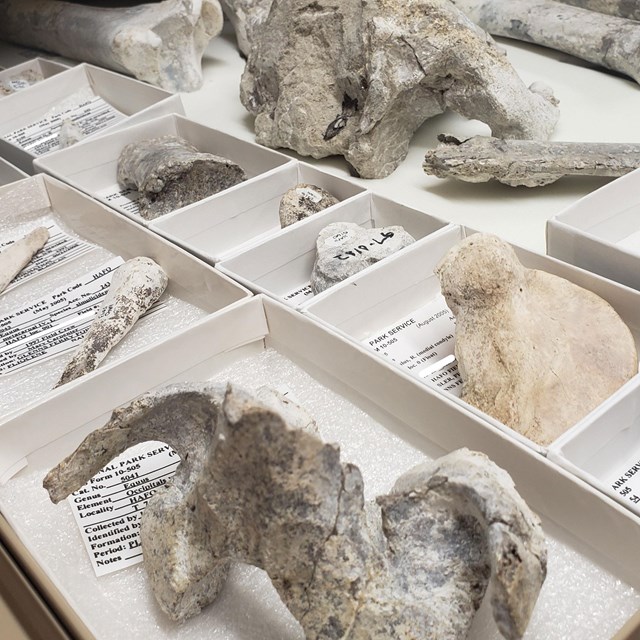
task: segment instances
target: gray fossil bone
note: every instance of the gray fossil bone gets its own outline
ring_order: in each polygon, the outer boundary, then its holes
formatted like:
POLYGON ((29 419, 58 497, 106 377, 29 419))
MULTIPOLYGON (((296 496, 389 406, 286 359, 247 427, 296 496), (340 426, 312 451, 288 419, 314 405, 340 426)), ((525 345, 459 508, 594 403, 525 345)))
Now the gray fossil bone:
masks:
POLYGON ((191 383, 154 391, 117 410, 106 425, 90 434, 74 453, 48 473, 43 483, 54 503, 78 489, 115 456, 132 445, 150 439, 164 441, 177 451, 182 461, 173 481, 156 491, 142 516, 141 541, 151 586, 164 612, 181 621, 215 599, 224 583, 230 562, 245 562, 265 569, 290 613, 301 623, 307 640, 391 640, 464 638, 490 582, 494 619, 505 638, 521 638, 546 574, 546 548, 539 521, 517 493, 509 476, 482 454, 461 449, 428 465, 422 465, 401 476, 391 493, 378 499, 379 509, 365 509, 362 478, 356 466, 341 462, 339 448, 289 424, 287 407, 266 406, 251 394, 231 386, 227 388, 191 383))
POLYGON ((640 167, 640 144, 628 143, 600 143, 511 140, 480 136, 461 141, 451 136, 439 136, 440 145, 426 152, 423 168, 426 173, 441 178, 451 178, 471 182, 483 182, 493 179, 510 186, 536 187, 552 183, 564 176, 572 175, 618 177, 640 167))
POLYGON ((609 15, 617 16, 634 20, 640 20, 640 2, 637 0, 558 0, 562 3, 609 15))
POLYGON ((285 192, 281 199, 279 207, 279 218, 282 229, 283 228, 308 217, 338 203, 340 201, 329 192, 319 186, 305 183, 300 183, 285 192))
POLYGON ((47 227, 37 227, 22 238, 16 241, 0 252, 0 293, 5 290, 14 278, 27 266, 38 251, 45 245, 49 238, 49 233, 47 227))
POLYGON ((613 308, 599 296, 560 277, 522 266, 510 245, 493 235, 473 234, 452 248, 436 268, 445 300, 456 318, 455 353, 463 383, 461 398, 542 446, 549 444, 601 403, 638 372, 638 361, 633 335, 613 308))
POLYGON ((217 0, 164 0, 160 2, 113 8, 105 8, 55 0, 4 0, 0 5, 0 38, 16 43, 56 53, 73 59, 92 63, 125 73, 173 92, 197 90, 202 84, 201 59, 208 42, 222 30, 222 10, 217 0))
POLYGON ((467 14, 469 18, 492 35, 503 36, 537 44, 564 52, 597 65, 626 75, 640 83, 640 22, 603 14, 553 0, 511 0, 507 3, 500 0, 451 0, 454 4, 467 14))
POLYGON ((248 56, 253 42, 255 38, 255 33, 265 21, 269 13, 273 0, 220 0, 224 13, 231 23, 235 31, 238 47, 245 56, 248 56))
POLYGON ((316 294, 324 290, 413 243, 415 239, 399 225, 374 228, 365 228, 350 222, 336 222, 328 225, 321 230, 316 241, 316 256, 313 267, 310 282, 312 290, 316 294))
POLYGON ((546 139, 551 135, 559 113, 547 89, 527 89, 503 53, 490 37, 447 0, 418 0, 410 3, 397 0, 347 0, 336 5, 328 0, 283 0, 272 4, 267 20, 252 33, 254 38, 241 83, 241 101, 255 117, 256 141, 272 148, 284 147, 315 158, 342 154, 362 178, 381 178, 392 172, 407 154, 409 142, 416 129, 427 119, 449 109, 487 123, 496 137, 546 139))
POLYGON ((142 140, 130 144, 124 147, 118 159, 117 177, 120 184, 138 190, 141 196, 138 202, 140 215, 147 220, 153 219, 197 201, 242 182, 246 177, 244 170, 237 164, 228 159, 208 153, 201 152, 185 139, 172 135, 142 140))
POLYGON ((107 295, 82 341, 64 370, 56 386, 60 386, 96 369, 109 352, 133 327, 137 321, 163 293, 168 283, 168 277, 162 268, 148 257, 137 257, 123 263, 114 273, 107 295))

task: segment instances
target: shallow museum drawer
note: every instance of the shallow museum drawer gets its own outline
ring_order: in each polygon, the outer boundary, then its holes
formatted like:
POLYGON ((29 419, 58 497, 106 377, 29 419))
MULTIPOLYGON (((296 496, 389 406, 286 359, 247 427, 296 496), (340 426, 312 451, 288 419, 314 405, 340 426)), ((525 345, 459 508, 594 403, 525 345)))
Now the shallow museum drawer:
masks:
MULTIPOLYGON (((123 362, 113 364, 77 385, 68 387, 0 427, 0 444, 38 426, 36 435, 18 454, 26 457, 29 464, 0 490, 0 508, 7 522, 0 520, 0 533, 17 537, 16 556, 33 564, 41 575, 41 586, 48 598, 56 598, 56 612, 83 637, 111 638, 125 636, 191 639, 210 638, 212 633, 239 640, 259 637, 267 640, 299 638, 290 618, 261 575, 239 571, 218 602, 180 628, 167 622, 151 600, 140 565, 97 579, 92 573, 66 504, 51 505, 40 485, 42 475, 75 447, 85 435, 106 421, 111 410, 150 389, 169 383, 199 380, 231 381, 245 385, 274 384, 315 414, 323 439, 340 443, 343 461, 355 462, 363 473, 366 497, 382 494, 407 467, 463 446, 483 451, 511 474, 520 493, 541 516, 549 543, 549 574, 527 634, 527 638, 611 638, 640 604, 640 556, 632 551, 640 545, 640 519, 604 495, 447 398, 304 315, 265 296, 256 296, 212 315, 185 332, 123 362), (50 547, 50 539, 58 541, 54 552, 50 547)), ((469 637, 481 640, 498 637, 486 606, 482 607, 469 637)))

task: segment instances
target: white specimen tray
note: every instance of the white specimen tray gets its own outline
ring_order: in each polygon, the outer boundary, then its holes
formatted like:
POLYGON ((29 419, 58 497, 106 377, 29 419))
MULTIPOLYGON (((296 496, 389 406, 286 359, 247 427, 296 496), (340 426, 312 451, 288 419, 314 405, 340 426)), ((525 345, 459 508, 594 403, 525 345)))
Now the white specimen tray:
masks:
MULTIPOLYGON (((264 640, 300 639, 289 616, 260 575, 233 581, 218 603, 183 626, 171 625, 154 605, 140 567, 133 567, 99 580, 86 571, 80 540, 69 521, 70 530, 59 530, 55 514, 66 505, 46 505, 37 527, 21 519, 20 513, 30 511, 21 478, 35 470, 47 470, 72 451, 89 432, 106 422, 112 409, 157 386, 175 382, 205 380, 244 357, 261 355, 266 347, 290 359, 329 391, 337 393, 336 408, 346 399, 378 421, 378 441, 361 440, 355 424, 345 423, 342 412, 329 419, 332 437, 342 445, 344 460, 358 460, 366 480, 385 492, 400 472, 419 461, 419 450, 431 458, 463 446, 482 451, 510 473, 529 506, 541 515, 550 546, 548 588, 542 592, 527 639, 532 640, 607 638, 633 610, 640 587, 640 555, 632 551, 640 545, 640 519, 626 509, 458 405, 294 310, 261 295, 239 303, 203 320, 185 332, 127 360, 110 366, 77 384, 56 390, 47 400, 0 427, 0 470, 12 467, 15 461, 26 456, 30 465, 8 484, 0 505, 6 522, 0 518, 0 533, 12 540, 13 553, 24 563, 63 620, 79 638, 123 638, 135 625, 137 637, 242 640, 259 637, 264 640), (52 569, 70 536, 75 561, 68 563, 65 577, 52 569), (50 554, 50 539, 59 537, 58 553, 50 554), (603 572, 612 572, 604 587, 601 583, 603 572)), ((470 636, 476 640, 498 640, 498 633, 484 606, 470 636)), ((43 488, 33 486, 31 500, 46 501, 43 488)))
MULTIPOLYGON (((329 224, 335 222, 351 222, 366 228, 400 225, 415 238, 417 244, 447 226, 443 220, 368 192, 358 197, 325 210, 280 231, 254 246, 221 261, 216 265, 219 270, 240 282, 255 292, 268 294, 295 307, 301 306, 314 297, 309 284, 316 255, 316 240, 321 230, 329 224)), ((388 262, 409 248, 405 248, 380 262, 388 262)), ((345 282, 350 282, 354 276, 345 282)))
POLYGON ((179 95, 174 95, 162 89, 117 73, 84 63, 75 67, 67 69, 32 86, 3 98, 0 102, 0 155, 30 174, 34 173, 33 161, 37 156, 18 145, 5 140, 4 136, 20 128, 29 126, 39 120, 53 108, 78 91, 89 88, 96 94, 125 116, 124 120, 101 129, 87 138, 90 139, 106 132, 122 129, 132 124, 173 112, 184 113, 184 109, 179 95))
POLYGON ((231 195, 251 185, 255 185, 253 193, 262 189, 262 178, 267 179, 275 170, 292 161, 287 156, 250 142, 246 142, 222 132, 197 123, 177 114, 172 114, 150 120, 101 137, 83 144, 54 152, 35 161, 34 165, 37 169, 54 176, 90 195, 146 226, 150 222, 128 208, 120 206, 120 201, 112 196, 121 188, 117 181, 118 158, 126 145, 136 141, 172 135, 186 139, 201 151, 228 158, 241 166, 248 176, 246 181, 179 210, 184 211, 195 209, 205 216, 214 219, 219 206, 224 211, 238 199, 242 202, 242 196, 231 195), (218 199, 228 195, 224 201, 218 199))
MULTIPOLYGON (((150 228, 211 263, 216 263, 280 232, 279 207, 282 197, 286 191, 301 183, 306 183, 322 187, 341 202, 325 210, 334 210, 351 199, 364 193, 364 188, 353 183, 317 169, 305 163, 293 161, 253 181, 248 181, 237 188, 223 192, 211 202, 207 200, 151 221, 150 228)), ((238 145, 247 144, 238 141, 238 145)))
POLYGON ((2 158, 0 158, 0 185, 5 185, 28 177, 28 174, 2 158))
POLYGON ((547 222, 547 254, 640 290, 640 168, 581 198, 547 222))
MULTIPOLYGON (((426 238, 423 242, 407 248, 394 259, 385 260, 322 293, 303 306, 304 313, 325 324, 351 340, 368 345, 370 337, 379 335, 382 330, 393 325, 400 325, 411 314, 422 320, 421 308, 436 303, 441 296, 440 284, 433 270, 450 248, 475 231, 467 227, 450 226, 426 238)), ((597 294, 611 304, 633 333, 637 348, 640 344, 640 293, 552 258, 531 252, 514 245, 517 256, 525 266, 555 274, 597 294)), ((464 407, 521 443, 545 454, 545 449, 455 396, 447 393, 451 401, 464 407)), ((426 337, 429 343, 455 334, 455 322, 452 320, 439 326, 440 335, 426 337)), ((405 363, 395 362, 395 366, 402 368, 417 380, 423 381, 420 368, 404 368, 405 363)), ((613 404, 609 399, 601 406, 606 409, 613 404)), ((628 384, 639 379, 637 375, 628 384)), ((372 347, 387 345, 376 343, 372 347)), ((380 351, 375 356, 384 357, 380 351)))
MULTIPOLYGON (((84 256, 76 257, 68 263, 49 269, 9 290, 5 291, 0 299, 5 313, 35 302, 60 287, 75 281, 94 268, 99 268, 109 255, 119 256, 125 260, 138 256, 146 256, 156 261, 170 277, 166 295, 180 305, 185 318, 183 328, 189 321, 188 309, 192 309, 195 317, 202 317, 249 296, 250 292, 200 260, 86 196, 51 177, 39 175, 0 188, 0 221, 5 239, 14 239, 41 222, 43 215, 48 219, 53 217, 63 230, 95 246, 84 256)), ((48 360, 41 364, 36 362, 23 371, 0 376, 0 390, 6 399, 9 388, 15 388, 15 375, 25 376, 20 391, 27 400, 12 410, 9 415, 17 414, 30 404, 41 401, 50 391, 50 387, 36 385, 31 379, 36 379, 40 369, 52 362, 48 360), (34 387, 26 394, 25 386, 34 387)), ((163 338, 172 335, 180 324, 180 316, 165 315, 166 320, 159 332, 163 338)), ((142 349, 160 338, 155 334, 139 337, 142 349)), ((108 357, 117 357, 117 349, 124 349, 137 327, 114 350, 108 357)), ((68 356, 56 362, 52 375, 60 374, 68 356)), ((9 414, 0 412, 0 423, 9 414)))
POLYGON ((67 65, 40 57, 32 59, 0 71, 0 82, 15 82, 14 91, 18 91, 25 88, 20 81, 20 75, 30 71, 38 73, 45 79, 68 69, 67 65))

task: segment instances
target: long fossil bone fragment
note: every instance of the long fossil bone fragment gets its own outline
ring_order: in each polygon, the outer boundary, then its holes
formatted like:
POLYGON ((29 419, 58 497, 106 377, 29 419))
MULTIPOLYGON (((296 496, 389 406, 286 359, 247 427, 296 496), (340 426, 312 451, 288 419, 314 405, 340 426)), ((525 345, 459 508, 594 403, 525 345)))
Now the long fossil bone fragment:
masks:
POLYGON ((637 0, 558 0, 559 2, 593 11, 610 15, 617 16, 634 20, 640 20, 640 2, 637 0))
POLYGON ((486 122, 496 137, 548 139, 559 115, 553 97, 537 87, 527 88, 493 40, 447 0, 418 0, 410 3, 397 0, 346 0, 337 6, 328 0, 283 0, 273 4, 265 22, 252 33, 254 39, 241 84, 241 101, 255 116, 256 139, 267 147, 285 147, 316 158, 338 154, 344 156, 362 178, 380 178, 392 172, 406 155, 412 134, 425 120, 450 108, 465 116, 486 122))
POLYGON ((438 136, 441 143, 438 147, 427 151, 423 165, 425 173, 442 178, 449 177, 468 182, 483 182, 493 179, 508 185, 535 187, 552 183, 564 176, 572 175, 618 177, 640 167, 640 144, 620 143, 544 142, 525 140, 507 140, 489 137, 477 136, 461 141, 451 136, 438 136))
POLYGON ((567 53, 595 64, 625 74, 640 83, 640 24, 635 21, 591 11, 552 0, 510 0, 506 2, 499 0, 451 0, 454 4, 468 15, 470 19, 491 34, 531 42, 567 53))
POLYGON ((222 29, 222 10, 217 0, 164 0, 158 3, 138 4, 129 7, 105 8, 55 0, 4 0, 0 5, 0 38, 16 43, 49 51, 74 59, 93 63, 127 74, 174 92, 197 90, 202 84, 201 58, 208 43, 222 29))
POLYGON ((168 277, 162 268, 150 258, 138 257, 127 261, 118 268, 114 274, 106 297, 90 327, 70 361, 65 368, 56 386, 60 386, 94 370, 112 349, 133 327, 137 321, 163 293, 168 283, 168 277))
POLYGON ((272 400, 265 406, 254 396, 237 388, 190 383, 152 392, 117 410, 105 426, 89 435, 76 451, 48 474, 43 483, 55 503, 79 488, 115 456, 134 444, 150 439, 164 441, 176 450, 182 459, 174 480, 154 493, 141 519, 141 541, 151 585, 164 612, 181 621, 215 599, 223 585, 230 562, 245 562, 265 569, 286 606, 302 626, 307 640, 400 640, 436 638, 447 640, 463 639, 490 583, 494 618, 503 636, 514 639, 522 636, 546 573, 546 550, 540 523, 515 490, 511 477, 481 454, 461 449, 431 464, 418 467, 401 477, 391 493, 378 499, 379 510, 365 509, 362 478, 356 466, 341 462, 338 445, 326 444, 313 434, 291 426, 291 408, 272 400))
POLYGON ((137 189, 142 194, 138 201, 141 216, 146 219, 153 219, 235 185, 246 179, 246 174, 240 166, 229 159, 200 151, 187 140, 171 135, 143 140, 129 144, 122 151, 119 158, 117 172, 119 184, 137 189))
POLYGON ((29 263, 38 251, 45 245, 49 238, 49 233, 46 227, 38 227, 29 233, 24 237, 18 240, 5 249, 0 254, 0 294, 11 282, 29 263))

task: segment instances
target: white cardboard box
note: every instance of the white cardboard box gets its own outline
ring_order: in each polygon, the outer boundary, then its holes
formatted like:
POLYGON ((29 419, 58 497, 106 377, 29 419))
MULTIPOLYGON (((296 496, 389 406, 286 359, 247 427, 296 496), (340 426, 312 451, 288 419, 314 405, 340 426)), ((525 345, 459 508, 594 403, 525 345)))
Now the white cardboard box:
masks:
POLYGON ((609 183, 575 202, 547 222, 547 253, 555 257, 636 289, 640 289, 640 168, 609 183))
POLYGON ((43 58, 37 57, 32 59, 0 71, 0 83, 6 83, 15 91, 21 90, 29 85, 20 76, 26 73, 32 72, 41 75, 43 79, 48 78, 68 69, 69 66, 50 60, 43 58))
POLYGON ((268 176, 291 161, 287 156, 253 143, 243 141, 220 131, 204 126, 177 114, 171 114, 143 122, 119 131, 101 136, 99 140, 91 141, 52 153, 35 161, 34 165, 37 169, 54 176, 88 194, 140 223, 148 225, 149 221, 137 214, 137 208, 127 207, 127 201, 117 197, 122 188, 117 181, 117 165, 122 149, 128 144, 136 141, 170 135, 181 137, 192 143, 201 151, 228 158, 243 167, 248 177, 246 181, 196 203, 184 207, 181 211, 204 208, 204 216, 211 216, 211 210, 216 211, 218 199, 229 194, 228 199, 221 201, 226 208, 237 197, 231 195, 268 176))
MULTIPOLYGON (((244 250, 281 231, 279 208, 283 193, 301 183, 308 183, 324 188, 343 203, 364 193, 365 189, 351 182, 334 176, 301 162, 292 161, 276 170, 221 194, 212 201, 207 200, 187 208, 161 217, 151 222, 150 228, 212 264, 244 250)), ((332 210, 342 205, 338 204, 328 208, 332 210)))
MULTIPOLYGON (((3 313, 11 313, 48 295, 53 291, 74 282, 93 269, 98 268, 113 254, 125 260, 138 256, 145 256, 153 259, 164 269, 170 280, 164 296, 175 300, 185 318, 183 327, 190 323, 191 313, 194 318, 205 316, 251 295, 247 290, 200 260, 74 189, 48 176, 39 175, 0 188, 0 222, 5 240, 14 239, 16 229, 20 229, 19 238, 27 225, 30 229, 41 223, 42 217, 51 218, 50 211, 63 231, 70 232, 95 246, 81 256, 76 256, 69 262, 48 269, 3 294, 2 301, 3 313)), ((50 360, 34 363, 22 372, 10 373, 0 376, 0 388, 7 399, 9 387, 14 390, 16 375, 26 376, 15 394, 21 401, 10 414, 19 413, 26 406, 39 401, 50 393, 50 387, 37 385, 37 374, 42 367, 50 365, 50 360), (23 387, 30 384, 34 387, 27 392, 23 387)), ((131 331, 108 357, 117 357, 117 349, 123 349, 126 357, 127 350, 145 348, 158 339, 156 334, 145 336, 139 333, 134 342, 131 337, 138 327, 131 331), (129 345, 141 345, 125 347, 129 338, 129 345)), ((56 361, 51 373, 55 382, 69 356, 56 361)), ((161 334, 165 337, 177 331, 174 324, 162 324, 161 334)), ((174 312, 160 316, 180 326, 174 312)))
MULTIPOLYGON (((368 192, 353 199, 314 215, 280 231, 263 241, 222 260, 215 266, 223 272, 242 283, 255 292, 268 294, 296 307, 306 304, 313 296, 309 283, 316 255, 316 240, 321 230, 330 223, 342 221, 352 222, 366 228, 400 225, 417 240, 415 244, 423 243, 424 239, 446 227, 447 223, 440 219, 368 192)), ((377 264, 394 259, 409 249, 405 248, 377 264)), ((323 297, 330 289, 318 295, 323 297)), ((353 277, 344 282, 351 282, 353 277)))
MULTIPOLYGON (((340 283, 309 302, 303 309, 304 313, 329 326, 344 336, 377 351, 380 358, 386 350, 388 360, 393 360, 395 354, 390 352, 388 340, 375 342, 370 338, 378 336, 390 327, 399 327, 408 335, 406 322, 413 318, 416 324, 422 323, 446 307, 434 269, 448 250, 462 239, 475 231, 469 228, 451 225, 417 245, 406 249, 395 259, 382 262, 353 277, 352 282, 340 283)), ((637 348, 640 343, 640 293, 559 261, 514 246, 517 256, 525 266, 550 272, 592 291, 609 302, 633 332, 637 348)), ((425 324, 430 332, 417 338, 425 341, 426 346, 449 338, 449 351, 453 354, 453 339, 455 335, 455 322, 452 316, 442 318, 440 323, 425 324)), ((546 450, 498 421, 461 400, 452 393, 447 393, 452 401, 467 409, 518 441, 544 454, 546 450)), ((419 359, 407 355, 406 359, 395 358, 395 364, 417 380, 422 380, 424 371, 430 361, 419 362, 422 367, 415 366, 419 359)), ((406 353, 422 354, 416 345, 410 343, 406 353)), ((601 406, 610 407, 613 401, 607 401, 601 406)), ((451 387, 457 387, 452 380, 451 387)))
MULTIPOLYGON (((11 469, 16 459, 27 458, 30 468, 48 469, 73 450, 86 435, 106 421, 112 409, 157 386, 180 381, 203 380, 236 360, 272 347, 321 383, 369 414, 386 428, 428 455, 436 455, 464 446, 483 451, 510 473, 525 501, 542 516, 544 528, 554 540, 554 558, 558 557, 558 546, 565 550, 568 570, 585 560, 613 574, 612 579, 626 581, 634 589, 640 589, 640 555, 632 551, 640 544, 640 519, 610 499, 438 393, 429 390, 415 380, 294 310, 260 295, 211 316, 180 335, 122 362, 110 366, 79 384, 59 389, 44 402, 0 426, 0 469, 11 469)), ((117 637, 122 622, 104 618, 97 581, 85 588, 96 592, 95 606, 74 607, 73 585, 53 573, 29 540, 19 516, 2 506, 6 522, 0 519, 0 535, 14 539, 13 552, 30 570, 59 615, 80 638, 91 638, 97 620, 111 629, 95 637, 117 637)), ((222 625, 227 637, 242 640, 248 637, 276 638, 269 627, 274 613, 253 606, 240 590, 207 615, 215 616, 206 624, 222 625), (240 608, 257 626, 252 634, 237 635, 225 613, 240 608)), ((590 575, 568 574, 568 591, 559 596, 553 589, 545 603, 572 601, 580 608, 592 585, 590 575)), ((543 635, 528 635, 532 640, 593 637, 591 611, 576 624, 571 615, 562 615, 571 633, 553 629, 543 635)), ((161 622, 163 637, 191 638, 189 626, 167 628, 161 622)), ((138 625, 146 593, 126 604, 138 625)), ((622 604, 606 594, 599 604, 607 616, 622 604)), ((350 425, 339 423, 340 439, 349 440, 350 425)), ((471 637, 477 640, 498 637, 481 631, 471 637)), ((561 567, 551 561, 549 580, 561 567)), ((120 573, 109 577, 117 586, 120 573)), ((148 620, 154 629, 157 621, 148 620)))
POLYGON ((23 179, 28 177, 28 174, 21 170, 2 158, 0 158, 0 185, 5 185, 15 181, 23 179))
MULTIPOLYGON (((33 161, 38 155, 4 138, 11 133, 29 127, 40 120, 52 109, 61 104, 76 92, 89 89, 123 115, 123 119, 114 124, 107 123, 89 138, 111 131, 121 129, 136 123, 165 114, 184 111, 180 97, 132 78, 84 63, 61 72, 19 92, 5 97, 0 102, 0 155, 30 174, 34 172, 33 161)), ((57 135, 55 127, 50 133, 57 135)))

